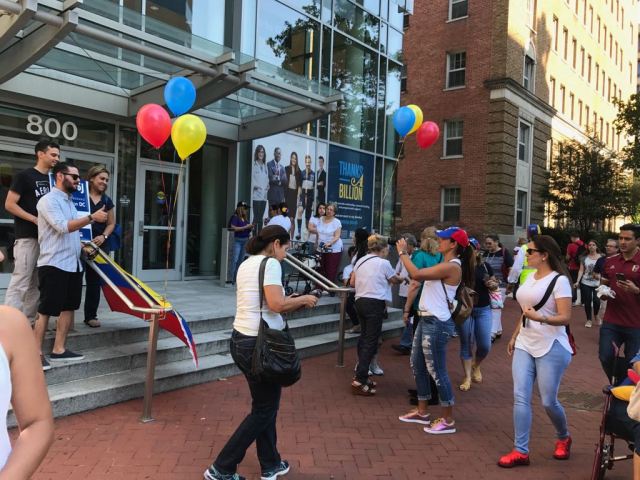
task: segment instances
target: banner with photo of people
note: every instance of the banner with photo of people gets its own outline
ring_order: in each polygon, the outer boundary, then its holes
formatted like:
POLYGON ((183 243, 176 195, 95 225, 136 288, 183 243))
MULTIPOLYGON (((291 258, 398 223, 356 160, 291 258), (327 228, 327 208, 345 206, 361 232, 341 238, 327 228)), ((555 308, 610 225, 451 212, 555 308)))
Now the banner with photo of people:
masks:
POLYGON ((258 231, 268 223, 270 206, 283 204, 287 205, 287 212, 292 224, 292 239, 306 241, 308 237, 307 225, 310 218, 314 215, 317 203, 326 201, 327 181, 326 145, 310 138, 287 133, 283 133, 253 141, 252 177, 251 186, 251 221, 258 231))
POLYGON ((329 181, 328 186, 328 202, 337 204, 337 218, 342 222, 342 238, 350 238, 353 232, 361 226, 371 231, 374 182, 374 156, 331 145, 329 151, 330 164, 328 170, 329 181))

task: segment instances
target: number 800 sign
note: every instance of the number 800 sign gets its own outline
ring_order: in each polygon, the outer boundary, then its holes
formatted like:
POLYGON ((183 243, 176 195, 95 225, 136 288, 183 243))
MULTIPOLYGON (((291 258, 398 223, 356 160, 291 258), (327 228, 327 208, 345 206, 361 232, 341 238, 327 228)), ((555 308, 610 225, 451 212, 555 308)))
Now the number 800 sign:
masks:
POLYGON ((68 141, 74 141, 78 136, 78 128, 76 124, 70 121, 66 121, 62 124, 55 118, 49 118, 43 119, 40 115, 30 114, 27 118, 27 122, 26 131, 33 135, 42 135, 43 133, 50 138, 57 138, 61 136, 68 141))

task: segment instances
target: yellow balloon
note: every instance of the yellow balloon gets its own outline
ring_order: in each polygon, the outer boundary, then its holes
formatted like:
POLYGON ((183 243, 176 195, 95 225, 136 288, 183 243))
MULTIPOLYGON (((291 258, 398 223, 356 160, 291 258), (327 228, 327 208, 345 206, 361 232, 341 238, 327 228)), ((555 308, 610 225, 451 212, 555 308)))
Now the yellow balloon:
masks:
POLYGON ((420 107, 416 106, 418 105, 408 105, 408 108, 412 110, 414 113, 416 118, 413 126, 409 132, 408 134, 414 133, 421 126, 423 122, 423 113, 420 107))
POLYGON ((183 161, 192 154, 201 148, 205 142, 207 134, 206 127, 203 121, 198 117, 192 114, 186 114, 177 118, 173 124, 171 131, 171 138, 179 157, 183 161))

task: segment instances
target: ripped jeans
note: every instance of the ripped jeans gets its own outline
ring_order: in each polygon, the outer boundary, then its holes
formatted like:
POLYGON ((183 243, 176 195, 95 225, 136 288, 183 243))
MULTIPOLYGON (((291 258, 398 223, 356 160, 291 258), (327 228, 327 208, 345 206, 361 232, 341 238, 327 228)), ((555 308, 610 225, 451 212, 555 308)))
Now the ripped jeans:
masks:
POLYGON ((413 340, 411 355, 411 367, 415 378, 418 400, 429 400, 431 396, 429 374, 433 378, 436 384, 441 406, 454 406, 454 400, 452 386, 446 368, 446 346, 448 341, 454 333, 454 323, 452 319, 443 322, 432 316, 427 317, 415 317, 418 323, 413 340))

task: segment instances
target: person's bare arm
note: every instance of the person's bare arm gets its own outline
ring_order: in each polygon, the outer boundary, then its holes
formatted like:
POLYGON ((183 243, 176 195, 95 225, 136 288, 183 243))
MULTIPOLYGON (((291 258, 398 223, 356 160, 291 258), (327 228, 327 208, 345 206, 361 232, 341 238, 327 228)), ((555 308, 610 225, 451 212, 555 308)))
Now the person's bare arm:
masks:
POLYGON ((540 312, 535 310, 531 306, 524 309, 523 312, 526 317, 532 320, 555 326, 569 325, 571 318, 571 300, 570 296, 565 298, 561 298, 555 299, 558 313, 555 315, 544 318, 540 312))
POLYGON ((9 190, 5 202, 5 209, 14 216, 37 225, 37 216, 31 214, 27 212, 18 205, 18 201, 20 200, 21 196, 16 192, 9 190))
POLYGON ((35 340, 27 319, 22 313, 11 307, 1 306, 0 311, 3 325, 0 329, 0 338, 9 359, 13 391, 11 401, 20 431, 19 435, 13 446, 13 450, 0 474, 0 480, 29 479, 36 470, 45 456, 53 440, 54 430, 52 412, 38 351, 35 340))
POLYGON ((282 287, 281 285, 265 285, 264 287, 265 301, 271 311, 278 313, 285 313, 303 308, 311 308, 315 306, 318 300, 317 296, 311 295, 303 295, 295 297, 288 297, 283 294, 282 287))

